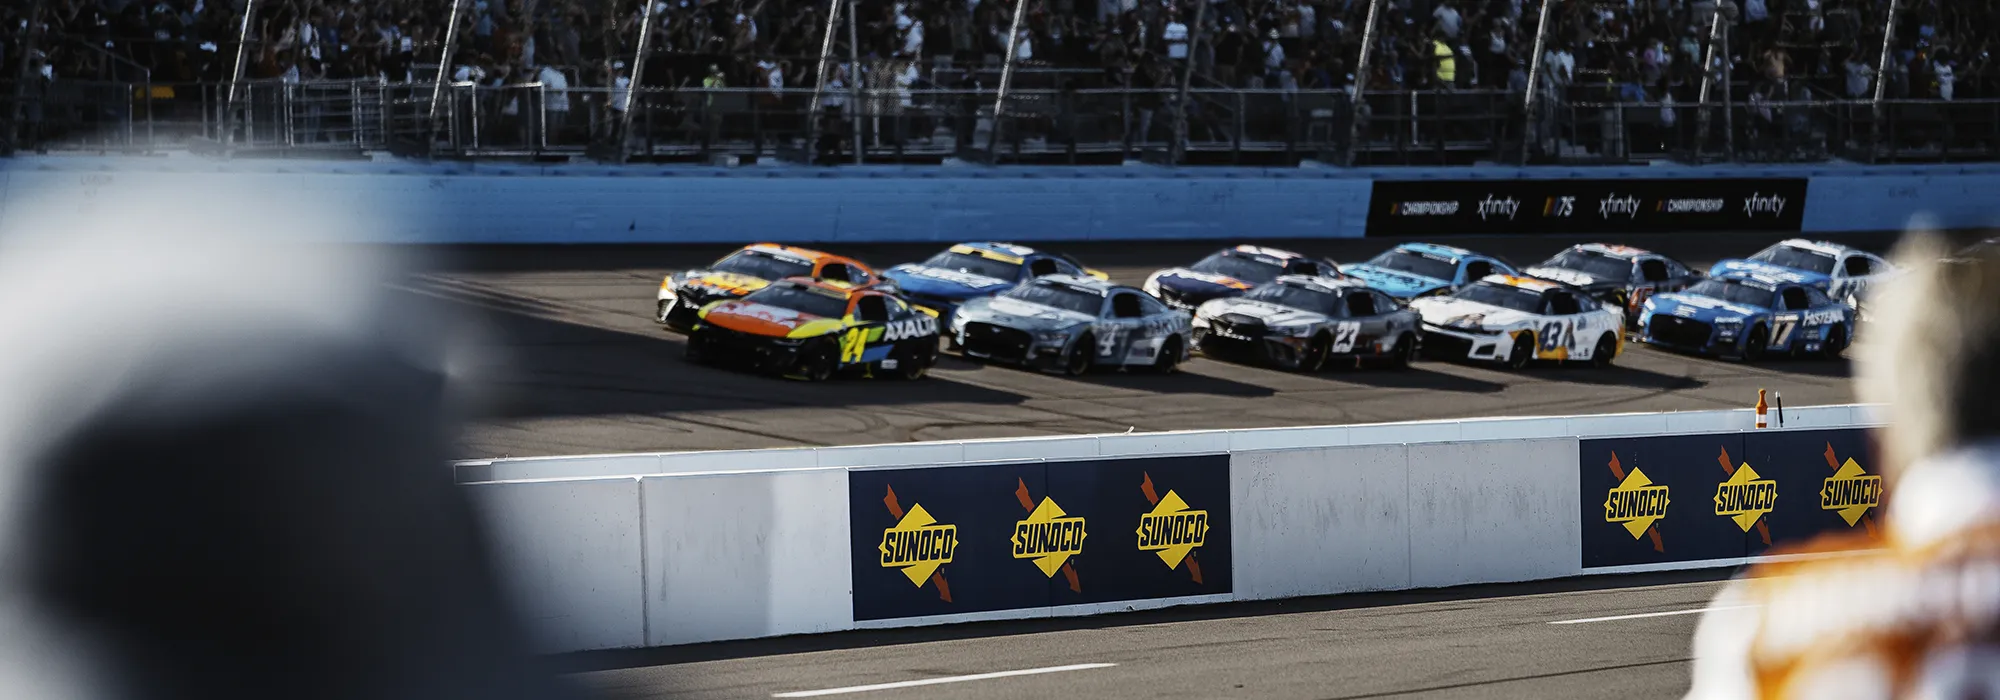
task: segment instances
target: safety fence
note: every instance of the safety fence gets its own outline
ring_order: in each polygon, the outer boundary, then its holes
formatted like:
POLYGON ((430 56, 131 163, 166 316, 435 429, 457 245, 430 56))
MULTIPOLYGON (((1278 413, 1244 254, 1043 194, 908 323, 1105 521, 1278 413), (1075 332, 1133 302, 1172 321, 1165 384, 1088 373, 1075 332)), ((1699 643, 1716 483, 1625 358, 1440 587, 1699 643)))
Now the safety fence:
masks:
POLYGON ((784 161, 802 163, 937 163, 948 159, 1027 164, 1103 164, 1137 160, 1179 164, 1294 165, 1305 161, 1363 165, 1440 165, 1482 162, 1592 164, 1681 162, 1808 163, 1844 160, 1869 163, 1990 161, 2000 157, 2000 100, 1731 101, 1703 105, 1603 100, 1596 90, 1541 104, 1532 123, 1524 116, 1521 94, 1494 90, 1370 91, 1358 111, 1346 90, 1206 89, 1174 90, 1032 88, 1011 90, 996 121, 997 92, 900 87, 836 90, 820 94, 816 113, 813 90, 734 88, 624 89, 553 86, 537 82, 502 86, 354 81, 244 81, 232 99, 226 86, 62 81, 31 96, 17 125, 22 147, 43 150, 136 152, 219 149, 241 156, 320 158, 381 152, 457 158, 588 158, 621 162, 784 161))
POLYGON ((1866 405, 1793 409, 1770 429, 1754 430, 1747 410, 1113 435, 843 447, 502 460, 459 464, 456 475, 494 527, 500 560, 550 651, 653 646, 853 629, 1102 613, 1178 605, 1559 578, 1587 574, 1741 565, 1823 532, 1876 532, 1884 490, 1866 442, 1875 417, 1866 405))

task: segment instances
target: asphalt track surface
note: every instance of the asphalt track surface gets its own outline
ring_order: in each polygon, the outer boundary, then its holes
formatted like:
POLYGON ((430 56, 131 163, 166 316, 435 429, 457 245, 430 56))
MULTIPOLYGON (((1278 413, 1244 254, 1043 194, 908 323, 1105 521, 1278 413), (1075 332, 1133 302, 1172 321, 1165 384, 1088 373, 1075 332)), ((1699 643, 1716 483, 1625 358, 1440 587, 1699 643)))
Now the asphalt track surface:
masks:
MULTIPOLYGON (((1075 379, 944 358, 928 379, 916 382, 839 380, 818 385, 685 364, 682 336, 662 330, 650 320, 658 283, 670 271, 707 264, 732 249, 725 246, 455 248, 434 250, 408 285, 411 292, 467 313, 483 338, 468 365, 482 401, 458 451, 465 458, 830 445, 1114 432, 1346 424, 1447 418, 1696 410, 1748 407, 1761 387, 1782 395, 1788 407, 1852 401, 1846 362, 1777 361, 1749 364, 1669 353, 1628 343, 1615 368, 1603 370, 1543 365, 1514 373, 1490 367, 1427 361, 1408 371, 1336 369, 1309 376, 1197 357, 1175 376, 1102 373, 1075 379)), ((1574 243, 1594 240, 1647 247, 1703 268, 1720 258, 1747 255, 1783 236, 1764 234, 1682 234, 1628 236, 1470 237, 1443 241, 1498 255, 1520 265, 1532 264, 1574 243)), ((1216 243, 1079 244, 1059 247, 1124 283, 1139 284, 1152 270, 1192 262, 1220 247, 1216 243)), ((1365 260, 1397 241, 1384 239, 1258 241, 1344 262, 1365 260)), ((828 246, 880 267, 929 257, 943 245, 828 246)), ((1893 243, 1893 234, 1850 236, 1842 241, 1879 251, 1893 243)))
POLYGON ((1702 609, 1719 589, 1721 572, 1683 572, 1185 608, 1096 617, 865 632, 576 655, 559 660, 580 684, 611 700, 761 698, 784 694, 1088 664, 1111 666, 829 695, 860 700, 947 700, 953 698, 1252 698, 1334 700, 1373 698, 1556 698, 1642 700, 1680 697, 1689 686, 1690 640, 1702 609))

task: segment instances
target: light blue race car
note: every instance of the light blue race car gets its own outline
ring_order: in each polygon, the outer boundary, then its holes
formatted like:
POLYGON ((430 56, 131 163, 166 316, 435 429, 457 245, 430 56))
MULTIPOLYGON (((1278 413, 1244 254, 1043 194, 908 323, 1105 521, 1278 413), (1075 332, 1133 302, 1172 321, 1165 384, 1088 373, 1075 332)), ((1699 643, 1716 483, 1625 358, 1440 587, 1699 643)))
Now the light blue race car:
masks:
POLYGON ((1731 272, 1754 273, 1785 282, 1803 284, 1814 287, 1835 299, 1846 301, 1863 296, 1872 284, 1893 274, 1895 270, 1891 264, 1879 256, 1847 246, 1828 242, 1790 239, 1772 245, 1745 259, 1725 259, 1711 268, 1711 276, 1731 272))
POLYGON ((1058 274, 1109 279, 1105 273, 1087 268, 1073 258, 1060 254, 1008 243, 972 242, 955 245, 920 263, 905 263, 884 271, 882 276, 895 283, 902 297, 912 303, 936 311, 941 321, 948 323, 956 308, 968 300, 996 295, 1031 279, 1058 274))
POLYGON ((1340 273, 1359 279, 1375 289, 1403 301, 1421 297, 1451 293, 1463 286, 1493 274, 1518 275, 1514 267, 1494 257, 1455 247, 1424 243, 1406 243, 1397 246, 1366 262, 1340 266, 1340 273))
POLYGON ((1837 359, 1854 335, 1855 310, 1807 283, 1747 271, 1725 271, 1679 292, 1655 295, 1643 305, 1639 321, 1639 338, 1648 344, 1698 353, 1736 357, 1748 361, 1779 354, 1837 359))

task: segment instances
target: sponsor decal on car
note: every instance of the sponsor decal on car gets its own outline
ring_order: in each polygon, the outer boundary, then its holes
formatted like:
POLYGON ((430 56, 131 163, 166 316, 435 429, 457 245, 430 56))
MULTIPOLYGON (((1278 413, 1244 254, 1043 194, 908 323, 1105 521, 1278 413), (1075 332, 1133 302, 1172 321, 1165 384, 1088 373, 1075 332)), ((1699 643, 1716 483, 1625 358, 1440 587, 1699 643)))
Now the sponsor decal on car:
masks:
POLYGON ((887 341, 898 341, 906 339, 923 337, 937 334, 938 330, 937 321, 935 317, 925 314, 921 314, 916 317, 888 324, 882 338, 887 341))

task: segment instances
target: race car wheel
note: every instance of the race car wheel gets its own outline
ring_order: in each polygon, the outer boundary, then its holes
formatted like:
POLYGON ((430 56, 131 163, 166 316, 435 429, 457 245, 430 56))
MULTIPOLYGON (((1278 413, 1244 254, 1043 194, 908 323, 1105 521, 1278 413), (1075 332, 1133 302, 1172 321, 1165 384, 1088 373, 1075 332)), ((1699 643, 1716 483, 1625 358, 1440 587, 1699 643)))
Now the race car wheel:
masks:
POLYGON ((1743 355, 1743 361, 1751 361, 1762 359, 1768 346, 1768 330, 1761 325, 1754 328, 1746 338, 1743 355))
POLYGON ((707 364, 709 360, 707 349, 708 341, 706 336, 699 333, 688 335, 684 349, 684 360, 696 364, 707 364))
POLYGON ((1407 333, 1399 336, 1397 341, 1391 351, 1389 359, 1389 367, 1397 369, 1409 368, 1414 362, 1418 354, 1418 346, 1413 336, 1407 333))
POLYGON ((1316 373, 1322 369, 1330 353, 1330 338, 1324 333, 1312 339, 1300 358, 1297 370, 1306 373, 1316 373))
POLYGON ((1154 362, 1148 369, 1151 373, 1165 375, 1174 373, 1181 361, 1183 351, 1181 339, 1176 335, 1167 339, 1162 346, 1154 362))
POLYGON ((1617 340, 1610 332, 1602 335, 1597 343, 1589 362, 1591 367, 1598 368, 1609 368, 1613 364, 1617 350, 1617 340))
POLYGON ((818 382, 830 379, 838 365, 837 350, 829 340, 813 341, 801 350, 797 370, 800 377, 807 381, 818 382))
POLYGON ((929 368, 935 364, 937 356, 936 345, 931 343, 927 349, 924 344, 908 345, 894 353, 898 365, 889 374, 894 378, 907 381, 918 380, 925 376, 929 368))
POLYGON ((1533 333, 1529 332, 1523 332, 1516 337, 1504 366, 1510 369, 1521 369, 1526 367, 1532 359, 1537 346, 1533 333))
POLYGON ((1820 358, 1826 360, 1839 360, 1848 343, 1846 329, 1836 325, 1829 333, 1822 345, 1820 358))
POLYGON ((1086 374, 1091 369, 1096 343, 1093 336, 1086 334, 1074 341, 1065 359, 1063 367, 1064 373, 1070 376, 1080 376, 1086 374))

